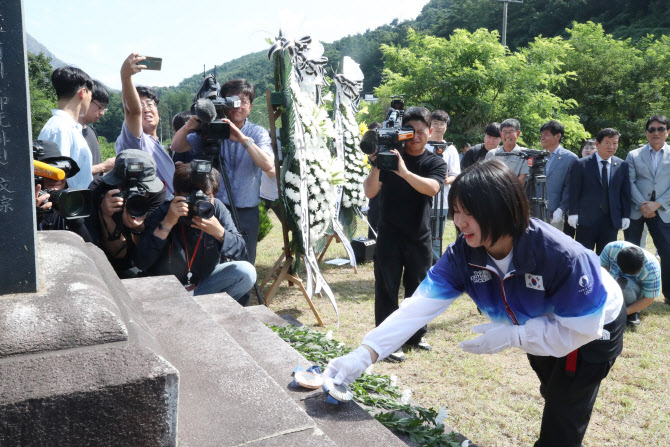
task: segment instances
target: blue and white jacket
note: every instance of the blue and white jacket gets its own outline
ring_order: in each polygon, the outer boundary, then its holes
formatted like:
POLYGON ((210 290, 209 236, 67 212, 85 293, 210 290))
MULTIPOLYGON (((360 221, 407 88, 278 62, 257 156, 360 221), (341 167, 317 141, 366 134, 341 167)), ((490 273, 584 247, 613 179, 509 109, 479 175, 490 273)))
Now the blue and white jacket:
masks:
POLYGON ((599 257, 551 226, 536 219, 532 219, 525 233, 514 241, 512 261, 507 272, 502 278, 483 247, 470 248, 461 234, 450 246, 442 257, 430 270, 411 298, 404 300, 398 310, 367 335, 363 342, 372 348, 383 358, 396 350, 415 332, 444 311, 465 291, 485 316, 493 322, 519 326, 518 331, 520 348, 529 354, 562 357, 585 344, 603 337, 603 326, 615 320, 622 308, 623 299, 620 287, 601 266, 599 257))

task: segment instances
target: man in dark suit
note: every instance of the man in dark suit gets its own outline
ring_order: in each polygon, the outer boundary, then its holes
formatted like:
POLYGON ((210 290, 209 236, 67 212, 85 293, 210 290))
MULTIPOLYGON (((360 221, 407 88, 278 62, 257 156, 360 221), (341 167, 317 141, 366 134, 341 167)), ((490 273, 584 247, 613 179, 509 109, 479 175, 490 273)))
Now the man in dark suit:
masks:
POLYGON ((632 196, 631 227, 625 234, 626 241, 639 245, 644 224, 646 224, 660 256, 661 280, 666 303, 670 305, 670 146, 667 142, 670 132, 670 120, 662 115, 655 115, 648 119, 646 125, 646 133, 648 144, 629 153, 626 160, 630 165, 630 176, 632 196))
POLYGON ((573 165, 570 176, 570 209, 568 223, 576 229, 576 240, 589 249, 595 249, 598 256, 609 242, 616 241, 619 229, 627 229, 630 223, 631 189, 628 163, 613 155, 617 150, 620 133, 616 130, 609 127, 598 132, 596 139, 596 152, 590 156, 579 160, 573 165))
POLYGON ((540 127, 541 146, 550 153, 545 166, 546 184, 546 189, 548 205, 548 215, 551 216, 550 224, 562 231, 564 230, 564 210, 567 211, 569 204, 569 173, 572 165, 578 161, 578 157, 573 153, 564 148, 561 144, 562 138, 565 133, 564 127, 559 121, 551 120, 540 127))

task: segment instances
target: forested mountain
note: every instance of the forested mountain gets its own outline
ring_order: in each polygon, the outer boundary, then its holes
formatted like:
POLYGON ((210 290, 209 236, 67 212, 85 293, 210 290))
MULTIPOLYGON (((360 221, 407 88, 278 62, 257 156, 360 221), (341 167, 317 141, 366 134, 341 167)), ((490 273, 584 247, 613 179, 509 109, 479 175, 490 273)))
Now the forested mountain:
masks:
MULTIPOLYGON (((590 133, 606 123, 634 128, 646 109, 638 104, 628 106, 621 102, 628 93, 636 91, 637 85, 620 88, 625 76, 638 75, 652 42, 646 38, 647 34, 670 36, 670 0, 525 0, 521 3, 509 3, 507 41, 509 48, 508 55, 517 56, 517 50, 524 50, 517 57, 528 57, 534 52, 527 48, 538 35, 547 38, 558 36, 581 48, 581 52, 569 53, 573 59, 579 56, 581 65, 570 59, 554 61, 551 70, 566 73, 559 83, 548 87, 551 94, 566 102, 566 108, 577 108, 572 112, 590 133), (574 24, 588 21, 602 24, 600 28, 579 29, 579 41, 568 32, 574 24), (616 57, 607 61, 606 82, 599 86, 597 66, 604 61, 601 57, 616 57), (627 122, 622 122, 623 118, 614 119, 607 113, 597 116, 598 109, 624 116, 623 109, 628 109, 627 122), (583 77, 594 92, 594 101, 588 99, 589 95, 578 76, 583 77), (582 64, 597 72, 580 72, 582 64), (601 45, 600 49, 590 48, 591 44, 601 45)), ((331 77, 344 56, 349 56, 359 63, 365 76, 364 92, 370 93, 385 82, 388 87, 389 76, 407 75, 409 73, 393 73, 392 49, 406 48, 410 45, 408 29, 412 28, 418 35, 433 36, 450 39, 458 28, 473 33, 482 27, 492 32, 493 40, 500 37, 503 4, 498 0, 430 0, 415 20, 391 23, 363 33, 348 36, 331 43, 324 43, 325 53, 329 60, 327 72, 331 77), (386 54, 382 50, 382 45, 387 45, 386 54)), ((215 73, 220 83, 243 76, 257 86, 257 96, 250 119, 264 126, 268 125, 264 93, 266 89, 273 89, 272 67, 264 51, 244 56, 207 70, 207 73, 215 73)), ((174 114, 189 107, 202 78, 202 73, 197 73, 173 87, 159 87, 161 124, 159 135, 168 140, 171 135, 171 119, 174 114)), ((101 135, 112 141, 116 139, 123 119, 119 95, 113 92, 108 114, 96 127, 101 135)), ((479 132, 480 123, 473 122, 466 128, 456 129, 455 140, 459 142, 468 141, 479 132)), ((429 101, 416 97, 430 107, 441 107, 453 114, 462 107, 455 103, 429 101)), ((631 82, 652 83, 651 88, 662 91, 656 80, 631 80, 631 82)), ((628 143, 632 145, 638 136, 631 136, 628 143)), ((487 40, 491 39, 481 34, 470 34, 487 40)), ((455 117, 455 121, 463 124, 464 117, 455 117)), ((534 117, 530 122, 545 118, 534 117)))

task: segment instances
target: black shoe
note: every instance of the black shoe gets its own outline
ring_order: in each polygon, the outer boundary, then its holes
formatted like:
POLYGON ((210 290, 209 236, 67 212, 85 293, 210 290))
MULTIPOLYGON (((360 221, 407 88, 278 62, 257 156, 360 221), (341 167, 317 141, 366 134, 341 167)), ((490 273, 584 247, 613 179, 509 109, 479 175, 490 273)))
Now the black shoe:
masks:
POLYGON ((424 338, 420 338, 422 339, 417 343, 408 343, 407 345, 414 349, 417 349, 427 351, 432 351, 432 347, 424 338))
POLYGON ((385 360, 386 360, 393 363, 397 363, 405 361, 406 358, 404 353, 401 348, 399 349, 388 356, 387 356, 385 360))
POLYGON ((639 317, 639 314, 640 313, 637 312, 627 315, 627 322, 626 324, 630 327, 635 328, 640 325, 641 321, 639 317))

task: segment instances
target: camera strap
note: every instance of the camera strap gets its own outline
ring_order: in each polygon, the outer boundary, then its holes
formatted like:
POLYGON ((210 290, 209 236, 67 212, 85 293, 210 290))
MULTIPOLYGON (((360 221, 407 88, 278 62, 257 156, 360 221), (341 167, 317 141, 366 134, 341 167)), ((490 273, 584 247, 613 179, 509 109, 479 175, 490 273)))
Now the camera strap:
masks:
POLYGON ((188 271, 187 276, 187 284, 190 285, 192 276, 191 267, 194 261, 200 243, 201 237, 202 239, 203 230, 200 230, 200 233, 194 249, 193 255, 189 261, 189 258, 187 240, 185 235, 184 226, 180 225, 184 241, 184 245, 186 253, 186 258, 188 271))

